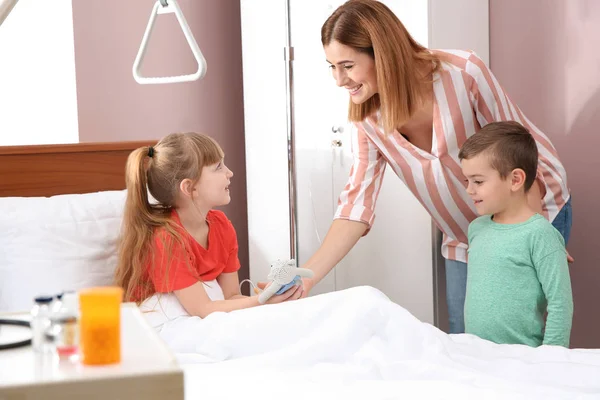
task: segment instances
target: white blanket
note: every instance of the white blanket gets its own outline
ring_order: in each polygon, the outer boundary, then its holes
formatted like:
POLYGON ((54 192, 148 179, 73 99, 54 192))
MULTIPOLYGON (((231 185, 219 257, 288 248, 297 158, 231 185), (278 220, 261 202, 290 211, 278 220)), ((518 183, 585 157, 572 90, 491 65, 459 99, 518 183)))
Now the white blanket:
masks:
POLYGON ((163 324, 160 334, 184 366, 186 373, 186 399, 203 398, 272 398, 335 399, 339 398, 374 399, 398 398, 410 393, 409 398, 490 398, 557 399, 600 398, 600 350, 571 350, 550 346, 535 348, 518 345, 497 345, 470 335, 448 335, 428 324, 423 323, 374 288, 360 287, 278 305, 270 305, 228 313, 215 313, 204 319, 185 315, 163 324))

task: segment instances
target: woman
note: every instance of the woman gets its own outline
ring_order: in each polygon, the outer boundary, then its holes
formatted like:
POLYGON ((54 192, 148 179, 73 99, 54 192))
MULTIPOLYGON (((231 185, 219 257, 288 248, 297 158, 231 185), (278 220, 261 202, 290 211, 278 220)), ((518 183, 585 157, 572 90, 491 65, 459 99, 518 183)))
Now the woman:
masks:
POLYGON ((350 95, 349 118, 357 127, 357 136, 353 141, 354 162, 347 185, 341 194, 335 218, 322 245, 303 267, 315 271, 315 278, 305 281, 307 291, 330 271, 368 231, 373 223, 375 204, 387 163, 429 212, 444 235, 441 251, 446 260, 447 297, 451 334, 464 332, 463 308, 466 288, 467 236, 468 225, 476 216, 476 211, 465 190, 465 179, 461 172, 458 156, 459 149, 466 140, 486 124, 494 121, 515 120, 527 127, 534 137, 540 151, 537 184, 530 190, 528 199, 534 209, 549 219, 568 241, 571 222, 571 208, 565 170, 552 144, 544 134, 528 120, 502 89, 491 72, 474 52, 457 50, 444 51, 430 50, 417 43, 389 8, 375 0, 351 0, 338 8, 326 21, 321 30, 322 44, 337 85, 346 88, 350 95))

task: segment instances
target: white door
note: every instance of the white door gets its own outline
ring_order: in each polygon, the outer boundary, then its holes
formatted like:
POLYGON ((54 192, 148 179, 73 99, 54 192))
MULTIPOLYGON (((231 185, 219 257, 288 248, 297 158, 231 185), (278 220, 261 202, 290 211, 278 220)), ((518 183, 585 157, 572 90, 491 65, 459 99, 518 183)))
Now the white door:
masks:
MULTIPOLYGON (((325 20, 343 1, 293 0, 291 4, 292 44, 295 52, 294 71, 294 92, 296 152, 298 190, 299 263, 307 260, 319 246, 331 222, 337 203, 337 198, 346 183, 352 162, 350 139, 353 126, 346 121, 349 97, 347 91, 336 86, 331 76, 320 41, 320 29, 325 20)), ((401 181, 388 168, 378 202, 376 222, 368 235, 360 240, 358 244, 342 262, 314 289, 313 294, 363 285, 369 285, 380 289, 394 301, 406 308, 422 321, 433 323, 432 230, 430 217, 401 181)), ((427 0, 389 0, 385 2, 399 17, 418 41, 427 46, 427 0)))

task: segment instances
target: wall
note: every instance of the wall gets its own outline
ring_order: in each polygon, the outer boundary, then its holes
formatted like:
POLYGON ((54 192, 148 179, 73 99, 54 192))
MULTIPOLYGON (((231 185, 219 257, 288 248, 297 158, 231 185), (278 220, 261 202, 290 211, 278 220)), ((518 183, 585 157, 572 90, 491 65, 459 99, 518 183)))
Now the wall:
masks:
POLYGON ((489 20, 483 16, 489 15, 489 0, 429 0, 429 47, 436 49, 468 49, 474 51, 489 66, 489 20), (457 24, 457 20, 469 21, 465 24, 457 24))
MULTIPOLYGON (((130 0, 114 3, 96 0, 73 0, 73 10, 79 129, 80 142, 157 139, 173 131, 197 131, 211 135, 220 143, 226 154, 226 162, 234 174, 231 187, 232 201, 224 210, 236 228, 240 245, 240 257, 243 268, 239 278, 244 279, 248 274, 248 249, 244 138, 242 71, 240 20, 240 6, 238 0, 180 0, 179 5, 209 65, 204 79, 195 82, 164 85, 138 85, 132 75, 132 66, 151 12, 154 2, 146 0, 130 0)), ((143 75, 178 75, 196 71, 196 64, 174 14, 158 15, 142 68, 143 75)))
POLYGON ((600 143, 598 128, 600 124, 600 55, 597 50, 600 46, 600 2, 593 0, 490 0, 491 60, 492 69, 513 100, 519 105, 527 116, 551 138, 567 170, 572 196, 574 223, 568 249, 576 261, 570 268, 575 306, 574 322, 571 343, 572 347, 600 347, 600 324, 597 308, 600 303, 600 257, 596 232, 600 224, 597 199, 600 195, 600 160, 597 153, 600 143))

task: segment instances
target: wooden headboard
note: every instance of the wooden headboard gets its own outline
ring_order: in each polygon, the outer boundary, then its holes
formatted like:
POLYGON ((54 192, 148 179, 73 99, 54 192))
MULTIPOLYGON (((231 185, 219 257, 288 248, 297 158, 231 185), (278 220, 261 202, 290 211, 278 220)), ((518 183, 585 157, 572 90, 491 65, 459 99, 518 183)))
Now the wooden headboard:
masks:
POLYGON ((0 197, 17 196, 21 197, 48 196, 63 194, 86 193, 109 190, 121 190, 125 188, 124 174, 127 157, 135 148, 157 144, 155 140, 154 141, 86 143, 51 145, 0 146, 0 197))

